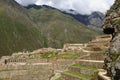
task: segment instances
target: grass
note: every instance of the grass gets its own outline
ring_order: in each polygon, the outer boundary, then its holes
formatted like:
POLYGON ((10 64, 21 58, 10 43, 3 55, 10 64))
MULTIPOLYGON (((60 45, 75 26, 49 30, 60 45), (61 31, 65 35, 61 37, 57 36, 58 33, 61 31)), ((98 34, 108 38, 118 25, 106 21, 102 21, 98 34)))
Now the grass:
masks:
POLYGON ((58 55, 53 52, 48 52, 50 53, 46 53, 40 56, 45 59, 47 59, 54 58, 58 55))
POLYGON ((72 67, 80 68, 89 69, 95 71, 96 71, 100 68, 95 68, 88 66, 84 66, 77 64, 73 64, 72 67))
POLYGON ((55 79, 58 80, 64 80, 64 79, 60 77, 61 78, 55 79))
POLYGON ((57 55, 57 58, 60 59, 75 59, 79 57, 79 53, 63 53, 65 54, 61 54, 57 55))
MULTIPOLYGON (((98 80, 98 69, 100 68, 95 68, 88 66, 82 66, 78 64, 73 64, 72 67, 79 68, 87 69, 92 70, 93 70, 94 74, 90 77, 91 78, 87 80, 98 80)), ((83 77, 85 77, 84 75, 83 77)), ((76 72, 76 74, 77 74, 77 73, 76 72)), ((80 76, 81 76, 81 75, 80 74, 80 76)), ((89 77, 88 76, 88 78, 89 78, 89 77)))
POLYGON ((12 53, 17 52, 25 50, 23 49, 30 51, 28 50, 33 50, 38 48, 42 46, 41 44, 36 41, 37 39, 39 42, 43 39, 41 39, 39 30, 38 30, 34 27, 33 26, 29 26, 26 24, 24 24, 17 20, 12 19, 8 16, 5 14, 1 12, 0 13, 0 38, 1 36, 0 43, 0 56, 5 55, 10 55, 12 53))
POLYGON ((10 71, 23 70, 36 70, 34 71, 39 70, 50 70, 52 69, 44 68, 24 68, 22 69, 8 69, 0 70, 0 72, 5 72, 10 71))
POLYGON ((40 56, 45 59, 54 59, 52 58, 57 59, 74 59, 78 58, 80 53, 67 53, 57 54, 53 52, 48 52, 50 53, 46 53, 40 56))
POLYGON ((0 70, 0 72, 5 72, 10 71, 21 70, 29 70, 27 69, 3 69, 5 70, 0 70))
POLYGON ((82 78, 86 80, 89 80, 93 77, 90 76, 81 74, 75 73, 71 71, 67 71, 64 73, 75 77, 82 78))
POLYGON ((11 80, 8 78, 0 78, 0 80, 11 80))

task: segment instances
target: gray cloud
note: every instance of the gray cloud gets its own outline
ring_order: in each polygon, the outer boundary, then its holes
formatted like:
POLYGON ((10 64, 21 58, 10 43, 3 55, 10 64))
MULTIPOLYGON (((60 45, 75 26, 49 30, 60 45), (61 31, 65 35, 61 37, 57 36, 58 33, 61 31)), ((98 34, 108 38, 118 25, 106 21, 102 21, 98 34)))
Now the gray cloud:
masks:
POLYGON ((24 6, 30 5, 31 4, 35 4, 37 0, 15 0, 15 1, 24 6))
POLYGON ((29 5, 29 4, 44 5, 48 5, 61 10, 65 11, 69 11, 69 9, 75 10, 77 12, 81 14, 90 14, 95 11, 99 11, 103 13, 105 13, 110 7, 114 2, 114 0, 16 0, 17 2, 25 6, 29 5))

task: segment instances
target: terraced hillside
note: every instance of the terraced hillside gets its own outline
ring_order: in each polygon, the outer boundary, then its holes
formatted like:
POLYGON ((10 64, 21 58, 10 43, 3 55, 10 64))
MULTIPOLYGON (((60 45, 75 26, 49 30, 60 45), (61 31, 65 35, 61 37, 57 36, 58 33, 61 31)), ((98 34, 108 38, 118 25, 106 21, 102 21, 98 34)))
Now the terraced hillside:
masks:
POLYGON ((103 70, 104 60, 106 56, 105 55, 105 54, 108 48, 110 39, 110 36, 100 36, 102 37, 98 37, 90 42, 90 43, 87 44, 89 45, 93 45, 91 46, 86 46, 90 48, 83 48, 88 51, 87 52, 87 53, 83 55, 76 59, 74 63, 70 66, 68 68, 66 71, 61 73, 61 77, 60 77, 57 79, 55 80, 112 80, 108 77, 104 75, 106 75, 104 68, 103 70), (100 41, 100 45, 99 43, 100 41), (97 47, 98 46, 100 47, 97 47), (100 73, 101 72, 103 73, 100 73))
POLYGON ((0 60, 0 79, 3 80, 5 79, 10 80, 37 80, 35 79, 44 80, 85 80, 98 79, 98 74, 97 76, 99 69, 101 69, 103 66, 103 61, 105 57, 105 53, 108 48, 109 44, 108 41, 110 40, 110 36, 103 36, 96 38, 96 39, 84 44, 65 44, 63 49, 44 48, 43 48, 36 50, 32 52, 23 52, 15 53, 10 56, 3 56, 0 60), (99 45, 101 46, 96 47, 97 49, 96 51, 95 47, 89 46, 88 45, 93 43, 94 46, 96 46, 95 41, 98 42, 104 42, 99 45), (94 44, 93 42, 94 40, 94 44), (106 45, 105 43, 106 41, 106 45), (99 51, 98 49, 99 47, 99 51))

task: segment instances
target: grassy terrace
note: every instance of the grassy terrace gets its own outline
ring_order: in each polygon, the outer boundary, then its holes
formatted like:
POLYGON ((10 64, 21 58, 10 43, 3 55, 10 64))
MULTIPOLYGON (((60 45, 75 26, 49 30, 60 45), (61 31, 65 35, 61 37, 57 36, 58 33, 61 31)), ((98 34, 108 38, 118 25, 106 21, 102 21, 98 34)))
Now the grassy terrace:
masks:
POLYGON ((0 80, 11 80, 8 78, 0 78, 0 80))
POLYGON ((41 55, 42 58, 47 59, 53 58, 58 59, 74 59, 78 58, 80 53, 68 53, 60 54, 56 54, 53 52, 49 52, 49 53, 41 55))
POLYGON ((64 79, 60 77, 61 78, 55 79, 58 80, 64 80, 64 79))
POLYGON ((75 77, 82 78, 86 80, 89 80, 93 77, 90 76, 77 73, 75 73, 71 71, 67 71, 64 73, 75 77))
POLYGON ((24 69, 8 69, 0 70, 0 72, 5 72, 10 71, 14 71, 27 70, 36 70, 34 71, 39 70, 49 70, 51 69, 41 68, 35 68, 37 69, 33 68, 27 68, 29 69, 22 68, 24 69))
POLYGON ((95 68, 88 66, 84 66, 77 64, 73 64, 72 67, 79 68, 89 69, 95 71, 96 71, 100 68, 95 68))

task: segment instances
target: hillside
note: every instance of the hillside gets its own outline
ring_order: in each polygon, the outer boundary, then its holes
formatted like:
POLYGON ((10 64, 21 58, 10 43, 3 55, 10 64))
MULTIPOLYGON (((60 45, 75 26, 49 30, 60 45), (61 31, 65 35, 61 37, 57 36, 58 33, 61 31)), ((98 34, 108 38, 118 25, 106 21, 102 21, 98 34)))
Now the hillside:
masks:
MULTIPOLYGON (((101 29, 102 23, 104 18, 104 14, 100 12, 96 12, 98 11, 94 12, 89 15, 83 15, 76 12, 75 14, 64 12, 63 13, 67 14, 73 17, 80 22, 89 27, 91 27, 95 29, 101 29)), ((74 10, 73 11, 74 13, 74 10)))
POLYGON ((26 15, 25 16, 24 8, 22 7, 18 4, 11 0, 9 0, 9 3, 8 0, 0 0, 0 6, 1 4, 0 11, 0 39, 1 37, 0 42, 0 56, 3 55, 7 55, 14 52, 23 51, 24 49, 29 50, 33 50, 37 48, 41 48, 40 47, 44 45, 42 45, 42 41, 43 41, 41 37, 40 32, 34 25, 26 15))
POLYGON ((46 46, 49 47, 61 48, 64 45, 62 44, 69 43, 83 43, 87 42, 93 38, 97 35, 98 35, 98 32, 92 29, 88 28, 72 17, 68 15, 62 13, 58 10, 47 6, 41 6, 31 5, 27 7, 28 11, 29 11, 29 15, 32 16, 33 20, 38 26, 40 28, 41 32, 45 37, 47 42, 46 41, 46 46))
POLYGON ((16 1, 10 0, 1 0, 0 3, 0 39, 0 56, 10 54, 14 52, 24 51, 25 50, 30 51, 43 47, 51 47, 58 48, 62 47, 64 43, 82 43, 86 42, 90 40, 94 37, 99 34, 98 32, 86 27, 82 24, 81 24, 76 20, 72 17, 64 14, 57 10, 48 8, 47 7, 37 8, 32 7, 30 8, 25 8, 15 2, 16 1))

